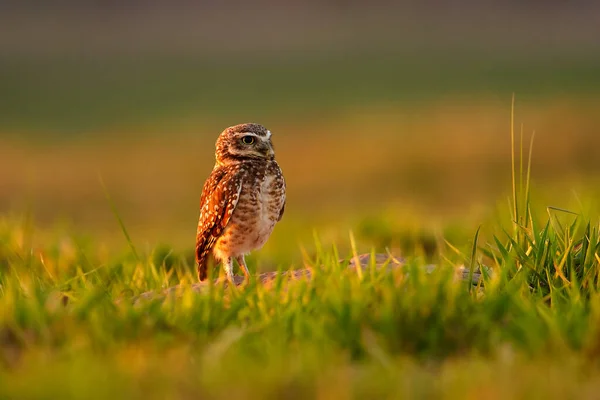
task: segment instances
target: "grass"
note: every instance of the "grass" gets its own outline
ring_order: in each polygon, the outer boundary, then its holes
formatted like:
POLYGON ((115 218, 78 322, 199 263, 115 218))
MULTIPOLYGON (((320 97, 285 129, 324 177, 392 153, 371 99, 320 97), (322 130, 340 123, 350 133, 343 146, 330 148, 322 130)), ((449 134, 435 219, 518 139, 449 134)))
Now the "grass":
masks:
MULTIPOLYGON (((533 242, 529 252, 512 237, 492 250, 479 252, 477 258, 494 254, 493 276, 484 282, 484 294, 452 280, 452 268, 441 268, 430 276, 422 272, 420 259, 409 259, 408 273, 371 270, 362 277, 342 270, 334 250, 319 249, 311 262, 323 266, 312 282, 296 282, 287 290, 250 285, 242 291, 215 287, 205 296, 186 291, 180 300, 152 301, 133 306, 124 299, 141 292, 194 281, 190 264, 183 255, 146 254, 139 262, 132 254, 97 256, 93 244, 56 242, 37 253, 27 247, 27 233, 6 222, 2 225, 1 330, 2 377, 1 394, 7 398, 87 397, 93 387, 93 397, 141 398, 234 396, 247 398, 324 396, 351 397, 364 395, 394 397, 401 394, 458 397, 477 395, 483 387, 490 397, 539 395, 584 394, 598 376, 600 312, 597 285, 600 261, 597 231, 592 229, 582 236, 570 229, 561 234, 550 224, 521 238, 533 242), (571 252, 576 242, 583 238, 581 251, 571 252), (548 383, 548 373, 558 377, 548 383), (514 379, 519 384, 506 387, 514 379)), ((461 257, 445 254, 456 263, 461 257)))
MULTIPOLYGON (((215 286, 203 296, 184 289, 180 299, 153 300, 134 305, 126 299, 141 293, 178 284, 188 285, 195 280, 190 252, 158 247, 141 251, 102 249, 93 242, 68 232, 34 246, 37 229, 31 217, 2 219, 0 228, 0 398, 308 398, 403 398, 407 397, 480 398, 594 398, 600 388, 600 292, 600 242, 596 220, 550 208, 545 218, 530 196, 529 159, 520 136, 513 132, 513 195, 508 212, 499 220, 470 237, 438 247, 432 255, 407 248, 408 267, 390 274, 375 267, 360 275, 346 270, 337 258, 351 255, 347 244, 316 241, 304 260, 318 271, 312 281, 277 286, 270 290, 252 283, 241 291, 215 286), (486 271, 485 278, 477 287, 453 279, 454 266, 461 264, 486 271), (424 273, 423 264, 432 260, 440 266, 432 273, 424 273)), ((364 223, 361 228, 370 235, 389 235, 384 224, 364 223)))

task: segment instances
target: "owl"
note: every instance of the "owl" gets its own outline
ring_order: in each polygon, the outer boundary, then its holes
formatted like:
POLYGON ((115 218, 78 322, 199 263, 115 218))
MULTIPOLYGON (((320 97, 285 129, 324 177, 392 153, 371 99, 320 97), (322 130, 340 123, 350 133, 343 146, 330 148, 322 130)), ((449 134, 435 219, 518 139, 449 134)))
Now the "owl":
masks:
POLYGON ((244 123, 227 128, 219 136, 216 142, 215 165, 210 175, 204 184, 200 202, 201 207, 196 239, 196 259, 199 281, 205 280, 208 275, 208 261, 211 254, 216 261, 222 263, 228 279, 233 283, 233 260, 235 259, 247 280, 249 275, 244 256, 253 250, 259 249, 265 244, 272 232, 276 223, 282 219, 286 202, 286 184, 281 170, 274 158, 274 151, 271 139, 271 132, 261 125, 253 123, 244 123))

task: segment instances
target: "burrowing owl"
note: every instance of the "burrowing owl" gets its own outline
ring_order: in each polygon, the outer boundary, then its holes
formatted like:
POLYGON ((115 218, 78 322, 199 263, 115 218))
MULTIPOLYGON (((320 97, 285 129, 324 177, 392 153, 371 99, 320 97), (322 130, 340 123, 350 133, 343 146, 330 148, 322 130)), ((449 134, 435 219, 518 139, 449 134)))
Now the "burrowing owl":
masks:
POLYGON ((274 152, 271 140, 271 132, 260 124, 248 123, 229 127, 222 132, 216 141, 216 164, 204 185, 201 197, 201 208, 196 241, 196 257, 199 281, 207 278, 207 263, 211 251, 216 261, 222 262, 229 280, 233 281, 233 259, 235 258, 247 280, 249 275, 244 255, 263 246, 271 234, 276 223, 283 217, 286 198, 284 177, 281 170, 274 158, 274 152))

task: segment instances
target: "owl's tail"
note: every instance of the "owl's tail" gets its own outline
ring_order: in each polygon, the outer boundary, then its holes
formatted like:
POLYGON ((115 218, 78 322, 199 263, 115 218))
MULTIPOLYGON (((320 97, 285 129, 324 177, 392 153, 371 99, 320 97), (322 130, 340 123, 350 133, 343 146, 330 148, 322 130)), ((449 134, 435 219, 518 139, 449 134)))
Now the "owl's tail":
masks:
POLYGON ((202 249, 198 246, 196 249, 196 262, 197 266, 198 278, 201 282, 207 279, 208 271, 208 259, 207 255, 203 253, 202 249))

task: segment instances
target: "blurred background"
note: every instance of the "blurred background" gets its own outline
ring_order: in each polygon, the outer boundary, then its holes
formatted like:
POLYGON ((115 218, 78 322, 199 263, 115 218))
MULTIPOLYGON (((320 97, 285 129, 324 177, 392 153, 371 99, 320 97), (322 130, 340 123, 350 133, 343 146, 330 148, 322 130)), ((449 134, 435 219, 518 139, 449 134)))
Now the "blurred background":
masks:
POLYGON ((135 242, 149 247, 161 242, 185 250, 193 247, 201 188, 213 165, 214 140, 225 127, 242 122, 260 122, 272 130, 277 156, 288 182, 288 208, 269 245, 273 255, 312 241, 313 229, 326 238, 345 237, 350 229, 377 246, 387 246, 398 231, 472 233, 499 205, 505 208, 510 188, 510 155, 511 95, 516 95, 515 129, 524 132, 526 144, 535 130, 532 179, 539 204, 576 208, 599 195, 600 181, 600 3, 593 1, 407 0, 366 2, 351 0, 289 2, 273 1, 28 1, 0 1, 0 211, 5 215, 30 215, 40 228, 73 230, 103 243, 125 243, 99 181, 100 175, 135 242))

